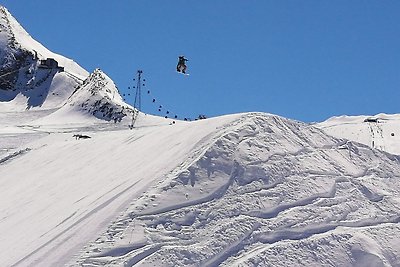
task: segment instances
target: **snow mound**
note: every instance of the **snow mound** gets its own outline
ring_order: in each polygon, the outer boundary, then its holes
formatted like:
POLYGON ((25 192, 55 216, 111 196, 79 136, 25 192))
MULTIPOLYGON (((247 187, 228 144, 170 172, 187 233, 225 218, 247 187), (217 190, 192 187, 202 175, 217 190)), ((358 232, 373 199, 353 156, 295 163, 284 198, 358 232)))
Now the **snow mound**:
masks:
MULTIPOLYGON (((156 179, 146 192, 132 201, 130 207, 116 219, 100 237, 86 247, 71 266, 79 264, 92 266, 105 265, 150 266, 326 266, 333 263, 337 266, 360 266, 368 260, 384 266, 397 266, 400 262, 400 247, 396 241, 400 236, 400 210, 399 206, 400 186, 400 158, 371 149, 363 145, 332 137, 315 127, 276 116, 254 113, 244 115, 202 139, 184 161, 173 169, 156 179)), ((205 126, 200 122, 196 122, 194 128, 205 126)))
MULTIPOLYGON (((45 128, 39 125, 34 129, 36 142, 25 142, 0 158, 0 174, 2 186, 6 189, 0 197, 0 207, 2 211, 0 249, 8 257, 0 257, 0 265, 77 266, 343 266, 363 266, 367 262, 380 266, 399 266, 400 245, 397 241, 400 237, 400 157, 371 148, 365 145, 333 137, 311 125, 264 113, 247 113, 173 124, 156 124, 152 117, 142 116, 142 123, 147 122, 146 126, 128 130, 82 125, 81 131, 90 138, 76 140, 71 131, 45 128)), ((81 95, 105 94, 90 85, 81 95)), ((8 142, 3 143, 3 138, 11 134, 3 133, 0 145, 7 147, 8 142)), ((27 138, 27 133, 21 132, 19 136, 27 138)), ((85 86, 96 80, 94 76, 85 86)))

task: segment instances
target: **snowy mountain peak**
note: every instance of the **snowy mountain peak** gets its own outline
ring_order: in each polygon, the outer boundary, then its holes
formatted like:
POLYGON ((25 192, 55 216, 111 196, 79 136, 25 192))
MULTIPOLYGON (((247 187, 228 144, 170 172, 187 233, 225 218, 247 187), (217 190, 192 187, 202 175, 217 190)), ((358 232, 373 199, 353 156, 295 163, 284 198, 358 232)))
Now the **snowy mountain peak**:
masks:
POLYGON ((121 97, 115 84, 114 83, 101 69, 97 68, 98 69, 95 69, 83 83, 83 87, 90 92, 92 96, 99 95, 99 94, 105 97, 107 96, 108 98, 113 99, 117 98, 117 101, 122 101, 122 97, 121 97))
POLYGON ((66 109, 77 112, 94 115, 96 118, 108 121, 121 122, 123 118, 131 117, 134 109, 129 105, 125 103, 113 81, 100 69, 95 69, 83 83, 80 87, 79 86, 68 100, 67 105, 59 110, 64 113, 66 109))
POLYGON ((113 81, 103 72, 99 68, 90 74, 73 61, 50 51, 30 36, 5 7, 1 7, 0 14, 0 110, 7 111, 23 111, 27 109, 42 110, 53 110, 52 114, 46 113, 46 118, 38 117, 39 123, 50 122, 57 117, 56 122, 60 122, 60 116, 69 121, 81 122, 82 116, 91 119, 95 118, 107 121, 121 122, 125 118, 132 117, 133 108, 124 102, 113 81))
POLYGON ((21 48, 22 46, 24 38, 25 39, 31 38, 29 34, 26 31, 17 21, 8 10, 8 9, 3 6, 0 5, 0 25, 3 35, 5 34, 9 35, 8 40, 8 44, 15 47, 18 43, 21 48))
POLYGON ((10 20, 14 19, 13 18, 12 16, 6 8, 2 6, 0 6, 0 44, 1 48, 6 48, 8 45, 16 49, 15 44, 16 44, 15 37, 13 30, 11 26, 10 20))
POLYGON ((45 60, 49 58, 56 60, 59 66, 63 67, 66 71, 82 79, 86 78, 88 74, 86 70, 85 70, 72 60, 65 57, 57 54, 50 51, 40 43, 33 39, 29 34, 18 22, 6 8, 0 5, 0 26, 1 30, 0 37, 0 41, 1 49, 9 50, 8 48, 10 47, 14 49, 24 50, 38 60, 45 60))
POLYGON ((0 110, 9 111, 22 111, 28 109, 51 109, 61 107, 74 90, 88 75, 87 71, 82 68, 73 61, 50 51, 30 36, 5 7, 0 7, 0 110))
MULTIPOLYGON (((18 25, 6 8, 2 7, 0 9, 0 78, 1 76, 0 84, 0 88, 4 90, 15 90, 16 83, 18 82, 19 70, 24 68, 28 75, 30 79, 30 68, 35 64, 34 54, 26 49, 22 49, 20 44, 18 42, 13 25, 18 25)), ((28 34, 23 30, 24 35, 28 34)))

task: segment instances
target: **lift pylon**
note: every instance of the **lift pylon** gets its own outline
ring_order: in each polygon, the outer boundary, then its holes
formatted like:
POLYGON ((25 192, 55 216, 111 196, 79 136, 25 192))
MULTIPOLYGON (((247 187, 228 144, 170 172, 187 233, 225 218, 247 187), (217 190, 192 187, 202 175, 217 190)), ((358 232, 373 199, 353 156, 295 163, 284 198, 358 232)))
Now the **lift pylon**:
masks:
POLYGON ((134 109, 132 117, 132 122, 129 126, 130 129, 133 129, 135 123, 138 117, 139 113, 140 110, 141 112, 141 89, 142 85, 145 86, 141 83, 145 80, 142 81, 142 76, 143 72, 142 70, 138 70, 137 73, 137 78, 132 80, 136 80, 137 82, 135 87, 133 87, 137 89, 136 90, 134 102, 134 109))

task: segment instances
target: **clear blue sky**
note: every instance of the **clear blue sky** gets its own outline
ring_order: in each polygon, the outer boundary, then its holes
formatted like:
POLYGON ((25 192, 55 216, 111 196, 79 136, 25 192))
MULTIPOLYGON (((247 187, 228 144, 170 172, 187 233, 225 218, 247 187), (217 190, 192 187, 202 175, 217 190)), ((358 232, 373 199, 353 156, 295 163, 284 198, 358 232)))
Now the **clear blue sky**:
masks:
POLYGON ((34 38, 53 51, 73 59, 90 72, 98 66, 113 79, 122 93, 127 94, 127 87, 133 85, 132 79, 138 69, 143 69, 146 80, 146 89, 151 90, 151 96, 144 94, 142 100, 143 111, 162 115, 167 110, 182 117, 194 118, 201 113, 209 117, 226 114, 251 111, 267 112, 307 122, 321 121, 335 115, 373 115, 379 113, 400 113, 400 1, 396 0, 306 0, 302 1, 236 0, 155 0, 124 0, 112 1, 90 0, 59 1, 49 0, 0 0, 34 38), (188 66, 189 77, 175 73, 177 58, 182 53, 189 59, 188 66), (156 98, 158 104, 163 104, 163 110, 160 114, 150 98, 156 98))

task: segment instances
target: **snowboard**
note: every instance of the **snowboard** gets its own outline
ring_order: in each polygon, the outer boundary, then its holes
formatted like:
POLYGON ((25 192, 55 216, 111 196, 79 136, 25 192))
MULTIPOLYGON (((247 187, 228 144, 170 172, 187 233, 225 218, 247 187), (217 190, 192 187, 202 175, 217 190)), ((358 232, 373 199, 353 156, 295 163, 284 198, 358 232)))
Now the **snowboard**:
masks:
POLYGON ((185 73, 177 71, 177 73, 187 76, 191 75, 189 73, 185 73))

